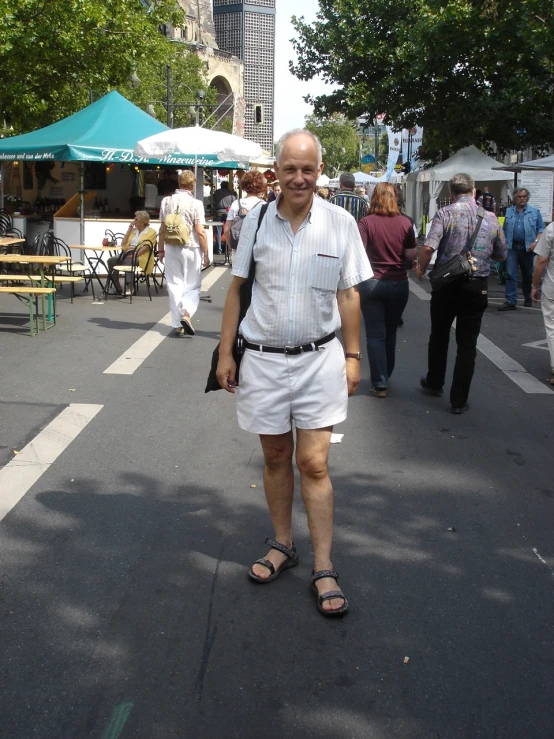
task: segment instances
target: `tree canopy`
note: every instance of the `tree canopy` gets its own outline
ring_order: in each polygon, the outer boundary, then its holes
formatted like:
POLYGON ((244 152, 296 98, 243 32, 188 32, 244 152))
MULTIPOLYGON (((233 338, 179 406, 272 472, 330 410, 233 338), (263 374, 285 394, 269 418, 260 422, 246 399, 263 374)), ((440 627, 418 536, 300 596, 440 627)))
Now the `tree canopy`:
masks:
POLYGON ((324 171, 331 178, 337 177, 340 172, 357 169, 359 164, 358 147, 358 141, 354 124, 341 114, 332 114, 331 116, 319 117, 315 115, 306 117, 305 128, 318 136, 324 149, 323 160, 325 164, 324 171))
MULTIPOLYGON (((204 65, 195 54, 187 52, 182 44, 172 42, 158 31, 161 25, 168 24, 178 27, 183 24, 184 14, 176 0, 159 0, 149 3, 138 0, 0 0, 0 67, 2 78, 0 93, 0 124, 15 134, 25 132, 48 125, 77 111, 89 103, 91 90, 95 99, 115 88, 143 109, 153 100, 159 118, 165 123, 166 113, 160 101, 165 101, 166 64, 171 64, 173 99, 175 103, 194 101, 197 88, 207 91, 206 102, 213 102, 214 92, 208 90, 204 65), (134 71, 142 83, 135 90, 129 80, 134 71)), ((188 105, 175 105, 175 123, 189 124, 188 105)))
POLYGON ((341 110, 350 117, 361 116, 371 120, 379 113, 386 113, 388 123, 399 129, 419 124, 424 127, 423 157, 432 161, 444 159, 453 151, 472 143, 485 149, 492 141, 502 150, 554 145, 554 25, 550 0, 371 0, 320 0, 317 21, 309 25, 301 18, 292 18, 299 38, 292 40, 299 59, 290 69, 301 79, 308 80, 317 75, 336 85, 334 92, 311 100, 319 117, 341 110))

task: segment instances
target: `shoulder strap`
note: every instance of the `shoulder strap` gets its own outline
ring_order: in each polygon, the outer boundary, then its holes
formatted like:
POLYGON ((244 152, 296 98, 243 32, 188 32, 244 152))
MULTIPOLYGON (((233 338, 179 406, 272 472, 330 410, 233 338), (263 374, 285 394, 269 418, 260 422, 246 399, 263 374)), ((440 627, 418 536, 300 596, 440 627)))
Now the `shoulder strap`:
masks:
POLYGON ((468 244, 461 253, 470 252, 474 245, 479 231, 481 227, 485 213, 484 207, 480 206, 477 212, 477 222, 475 228, 468 244))
POLYGON ((255 244, 256 244, 258 232, 260 228, 262 222, 267 210, 269 203, 264 203, 261 207, 254 241, 252 249, 252 254, 249 272, 248 282, 253 283, 255 275, 255 262, 253 254, 253 249, 255 244))

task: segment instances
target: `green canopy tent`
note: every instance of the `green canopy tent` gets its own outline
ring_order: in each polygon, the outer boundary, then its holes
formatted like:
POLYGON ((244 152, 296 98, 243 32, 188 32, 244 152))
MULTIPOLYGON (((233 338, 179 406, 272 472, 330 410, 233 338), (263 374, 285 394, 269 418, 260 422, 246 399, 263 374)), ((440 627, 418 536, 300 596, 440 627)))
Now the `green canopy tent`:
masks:
MULTIPOLYGON (((162 165, 179 167, 194 166, 194 159, 189 156, 169 155, 158 158, 139 157, 134 154, 134 148, 139 140, 167 130, 166 126, 130 102, 116 91, 112 91, 80 111, 47 127, 29 133, 0 140, 0 162, 11 160, 34 161, 67 161, 162 165)), ((245 167, 236 162, 220 162, 216 155, 198 158, 198 166, 239 169, 245 167)), ((81 169, 81 244, 84 238, 84 165, 81 169)), ((4 193, 2 188, 2 207, 4 193)))

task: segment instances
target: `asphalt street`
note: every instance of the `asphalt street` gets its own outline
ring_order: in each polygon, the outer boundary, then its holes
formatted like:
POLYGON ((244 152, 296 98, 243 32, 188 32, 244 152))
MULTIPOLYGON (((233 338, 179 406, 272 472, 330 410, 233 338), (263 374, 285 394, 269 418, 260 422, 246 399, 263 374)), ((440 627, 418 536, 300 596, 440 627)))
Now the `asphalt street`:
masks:
POLYGON ((429 302, 412 291, 398 339, 397 365, 386 400, 370 397, 367 358, 362 359, 362 383, 350 403, 348 420, 335 429, 343 440, 331 446, 330 467, 336 495, 334 563, 352 610, 344 620, 320 617, 309 589, 310 546, 300 494, 296 496, 294 537, 302 562, 266 588, 247 581, 246 568, 267 551, 263 540, 272 534, 265 504, 259 441, 237 427, 233 397, 223 392, 204 394, 205 380, 218 335, 230 271, 222 268, 194 319, 195 338, 163 337, 168 304, 165 291, 149 302, 144 293, 130 304, 117 298, 97 306, 88 298, 58 300, 58 326, 34 338, 25 335, 25 319, 14 297, 0 299, 0 504, 8 507, 0 524, 0 739, 277 739, 299 737, 318 739, 548 739, 554 738, 554 679, 553 394, 545 383, 550 370, 540 309, 498 313, 503 289, 491 280, 490 302, 481 333, 546 392, 529 392, 480 352, 467 414, 450 415, 448 398, 429 398, 420 391, 429 330, 429 302), (146 335, 158 335, 157 345, 132 374, 108 374, 104 371, 146 335), (47 436, 44 453, 34 445, 47 436))

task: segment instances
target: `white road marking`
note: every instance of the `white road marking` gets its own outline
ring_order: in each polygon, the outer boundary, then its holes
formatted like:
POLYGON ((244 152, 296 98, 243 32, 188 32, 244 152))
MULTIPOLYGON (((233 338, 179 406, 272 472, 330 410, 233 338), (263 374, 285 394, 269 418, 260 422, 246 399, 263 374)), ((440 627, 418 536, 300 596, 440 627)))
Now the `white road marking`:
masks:
POLYGON ((0 522, 42 475, 97 414, 105 406, 88 404, 70 404, 28 444, 0 471, 0 522))
POLYGON ((169 311, 154 327, 144 334, 125 352, 108 367, 104 372, 106 374, 118 374, 129 375, 133 374, 148 357, 158 346, 172 331, 171 314, 169 311))
MULTIPOLYGON (((132 375, 150 355, 172 331, 171 315, 169 311, 155 326, 143 335, 104 371, 104 374, 113 374, 132 375)), ((206 275, 202 281, 201 292, 206 292, 228 269, 223 267, 216 267, 206 275)))
MULTIPOLYGON (((480 334, 477 343, 477 348, 491 361, 508 377, 516 384, 528 394, 548 394, 552 395, 552 390, 527 372, 524 367, 511 358, 497 346, 482 334, 480 334)), ((431 300, 431 295, 418 285, 411 279, 409 279, 410 290, 419 298, 426 301, 431 300)))
POLYGON ((478 338, 477 345, 478 349, 504 373, 509 378, 528 394, 548 394, 552 395, 552 392, 547 386, 527 372, 524 367, 511 358, 491 341, 481 334, 478 338))
POLYGON ((549 340, 545 339, 543 340, 522 344, 522 346, 548 351, 548 341, 549 340))
POLYGON ((230 270, 226 267, 214 267, 210 272, 202 281, 202 285, 201 290, 203 292, 207 291, 223 274, 230 270))
POLYGON ((414 293, 419 299, 426 301, 431 301, 431 295, 427 292, 421 286, 411 279, 409 279, 409 285, 410 291, 414 293))

